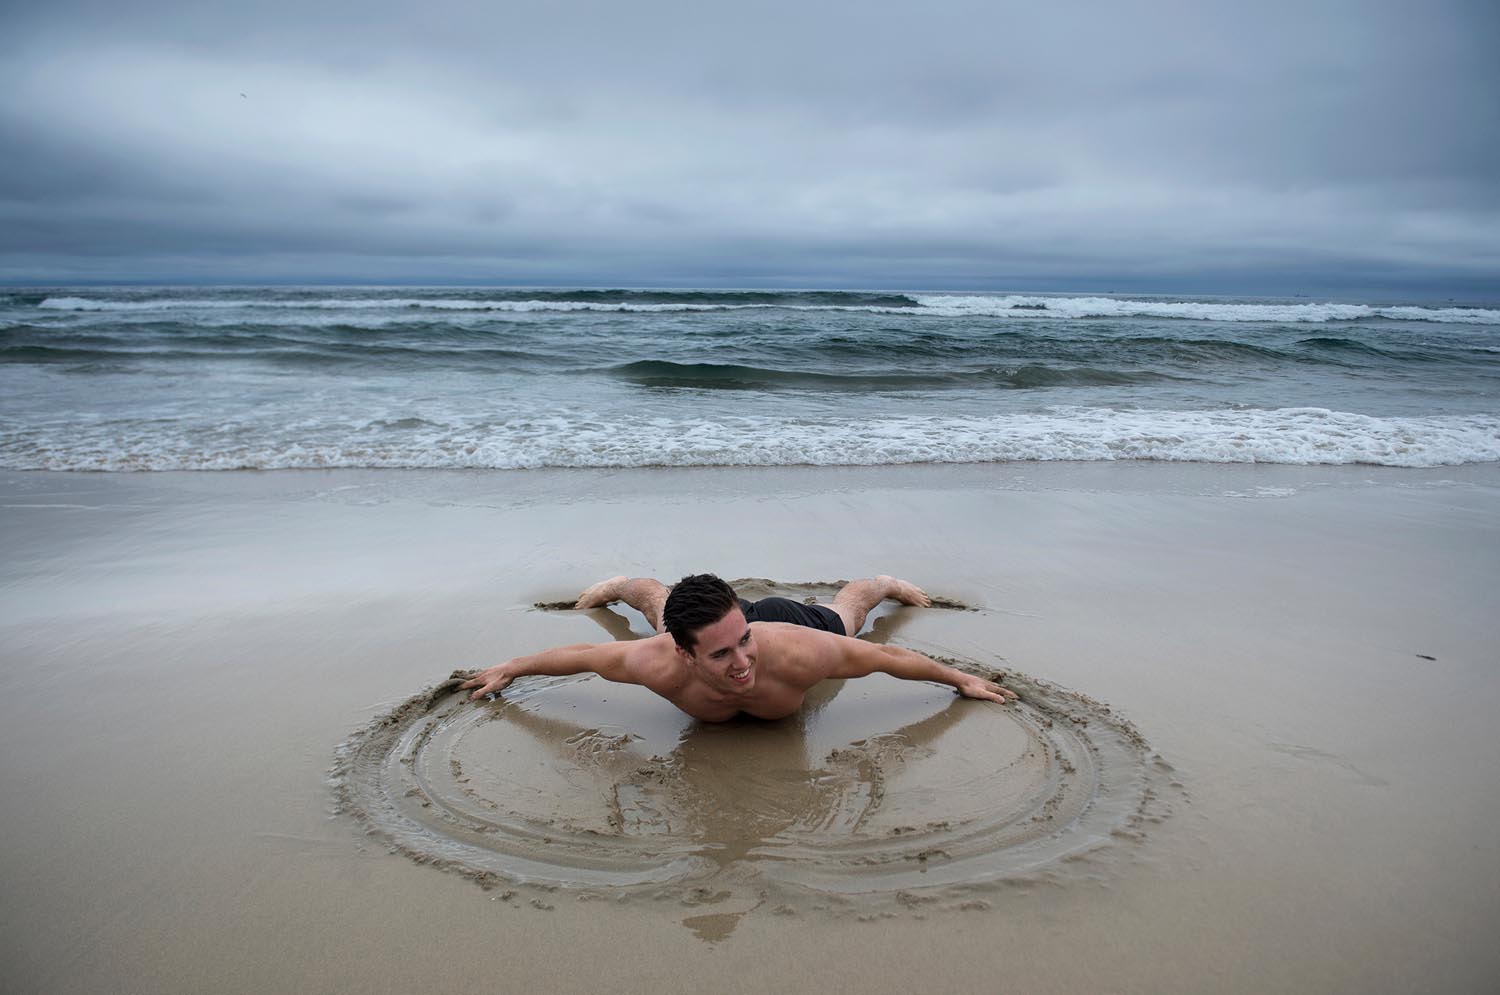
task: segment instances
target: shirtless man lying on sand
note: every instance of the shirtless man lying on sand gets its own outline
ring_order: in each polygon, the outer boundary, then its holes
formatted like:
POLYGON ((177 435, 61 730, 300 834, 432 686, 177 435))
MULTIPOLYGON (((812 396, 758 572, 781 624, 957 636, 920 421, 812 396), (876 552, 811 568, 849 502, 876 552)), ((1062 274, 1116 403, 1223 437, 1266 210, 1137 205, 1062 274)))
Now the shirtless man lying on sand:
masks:
POLYGON ((642 613, 659 634, 641 640, 565 646, 513 659, 480 672, 460 686, 473 689, 471 700, 500 691, 520 676, 595 673, 611 681, 645 686, 694 718, 712 722, 725 721, 742 712, 764 719, 779 719, 798 711, 808 690, 820 680, 854 678, 879 672, 903 679, 947 683, 963 696, 1006 703, 1018 695, 992 682, 943 665, 912 650, 850 638, 861 630, 869 611, 887 597, 908 605, 927 606, 931 600, 915 585, 887 576, 853 581, 840 590, 830 605, 806 605, 784 598, 769 598, 753 603, 739 599, 727 583, 711 573, 687 576, 670 589, 654 579, 615 577, 584 590, 575 607, 582 610, 621 600, 642 613))

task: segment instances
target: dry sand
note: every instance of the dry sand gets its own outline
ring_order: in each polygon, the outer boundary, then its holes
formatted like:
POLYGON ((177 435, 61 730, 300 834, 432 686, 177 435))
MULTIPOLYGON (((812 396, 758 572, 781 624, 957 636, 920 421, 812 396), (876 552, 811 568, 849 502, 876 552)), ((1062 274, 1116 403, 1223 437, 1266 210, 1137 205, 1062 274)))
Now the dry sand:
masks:
POLYGON ((1120 991, 1483 991, 1500 980, 1500 815, 1496 604, 1500 567, 1500 467, 1415 471, 1130 465, 504 473, 335 472, 120 475, 0 474, 0 839, 0 969, 16 991, 762 989, 1120 991), (402 707, 449 674, 552 644, 638 635, 631 613, 538 610, 611 572, 673 576, 702 568, 814 596, 833 578, 895 572, 972 611, 886 608, 867 635, 1011 675, 1028 702, 1014 710, 880 677, 825 686, 796 720, 699 726, 645 693, 592 679, 524 682, 504 702, 474 707, 441 690, 402 707))

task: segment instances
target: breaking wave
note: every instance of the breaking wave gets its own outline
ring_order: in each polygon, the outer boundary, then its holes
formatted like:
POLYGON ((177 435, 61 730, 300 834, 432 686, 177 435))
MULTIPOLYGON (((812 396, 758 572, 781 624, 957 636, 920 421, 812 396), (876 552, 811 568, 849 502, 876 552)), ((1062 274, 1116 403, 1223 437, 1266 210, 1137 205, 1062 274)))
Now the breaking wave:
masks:
POLYGON ((981 416, 910 416, 832 420, 824 425, 763 417, 606 419, 590 413, 486 423, 429 414, 420 419, 374 418, 320 426, 318 434, 269 435, 265 426, 216 421, 194 427, 155 419, 47 427, 14 427, 0 435, 0 468, 119 471, 330 468, 610 468, 676 466, 877 465, 886 464, 1128 460, 1213 463, 1350 464, 1421 467, 1500 461, 1500 417, 1489 415, 1378 417, 1318 408, 1187 411, 1121 410, 1058 406, 1039 413, 981 416))

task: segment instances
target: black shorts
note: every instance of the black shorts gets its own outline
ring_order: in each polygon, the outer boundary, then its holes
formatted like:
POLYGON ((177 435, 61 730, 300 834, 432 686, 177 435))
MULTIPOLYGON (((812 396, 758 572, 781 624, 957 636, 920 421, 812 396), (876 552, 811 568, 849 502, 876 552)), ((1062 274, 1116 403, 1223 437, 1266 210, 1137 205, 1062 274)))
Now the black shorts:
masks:
POLYGON ((807 605, 783 597, 768 597, 753 603, 741 598, 739 603, 747 621, 784 622, 847 636, 842 619, 835 611, 823 605, 807 605))

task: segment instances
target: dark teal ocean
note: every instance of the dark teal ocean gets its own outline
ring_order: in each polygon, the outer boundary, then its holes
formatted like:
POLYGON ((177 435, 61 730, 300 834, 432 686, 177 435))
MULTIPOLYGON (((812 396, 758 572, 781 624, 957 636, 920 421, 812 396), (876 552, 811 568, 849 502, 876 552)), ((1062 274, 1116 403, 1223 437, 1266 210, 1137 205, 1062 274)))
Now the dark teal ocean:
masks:
POLYGON ((1241 298, 711 291, 402 288, 80 288, 0 291, 0 468, 68 470, 204 470, 312 467, 590 467, 1104 460, 1442 465, 1500 460, 1500 308, 1241 298))

